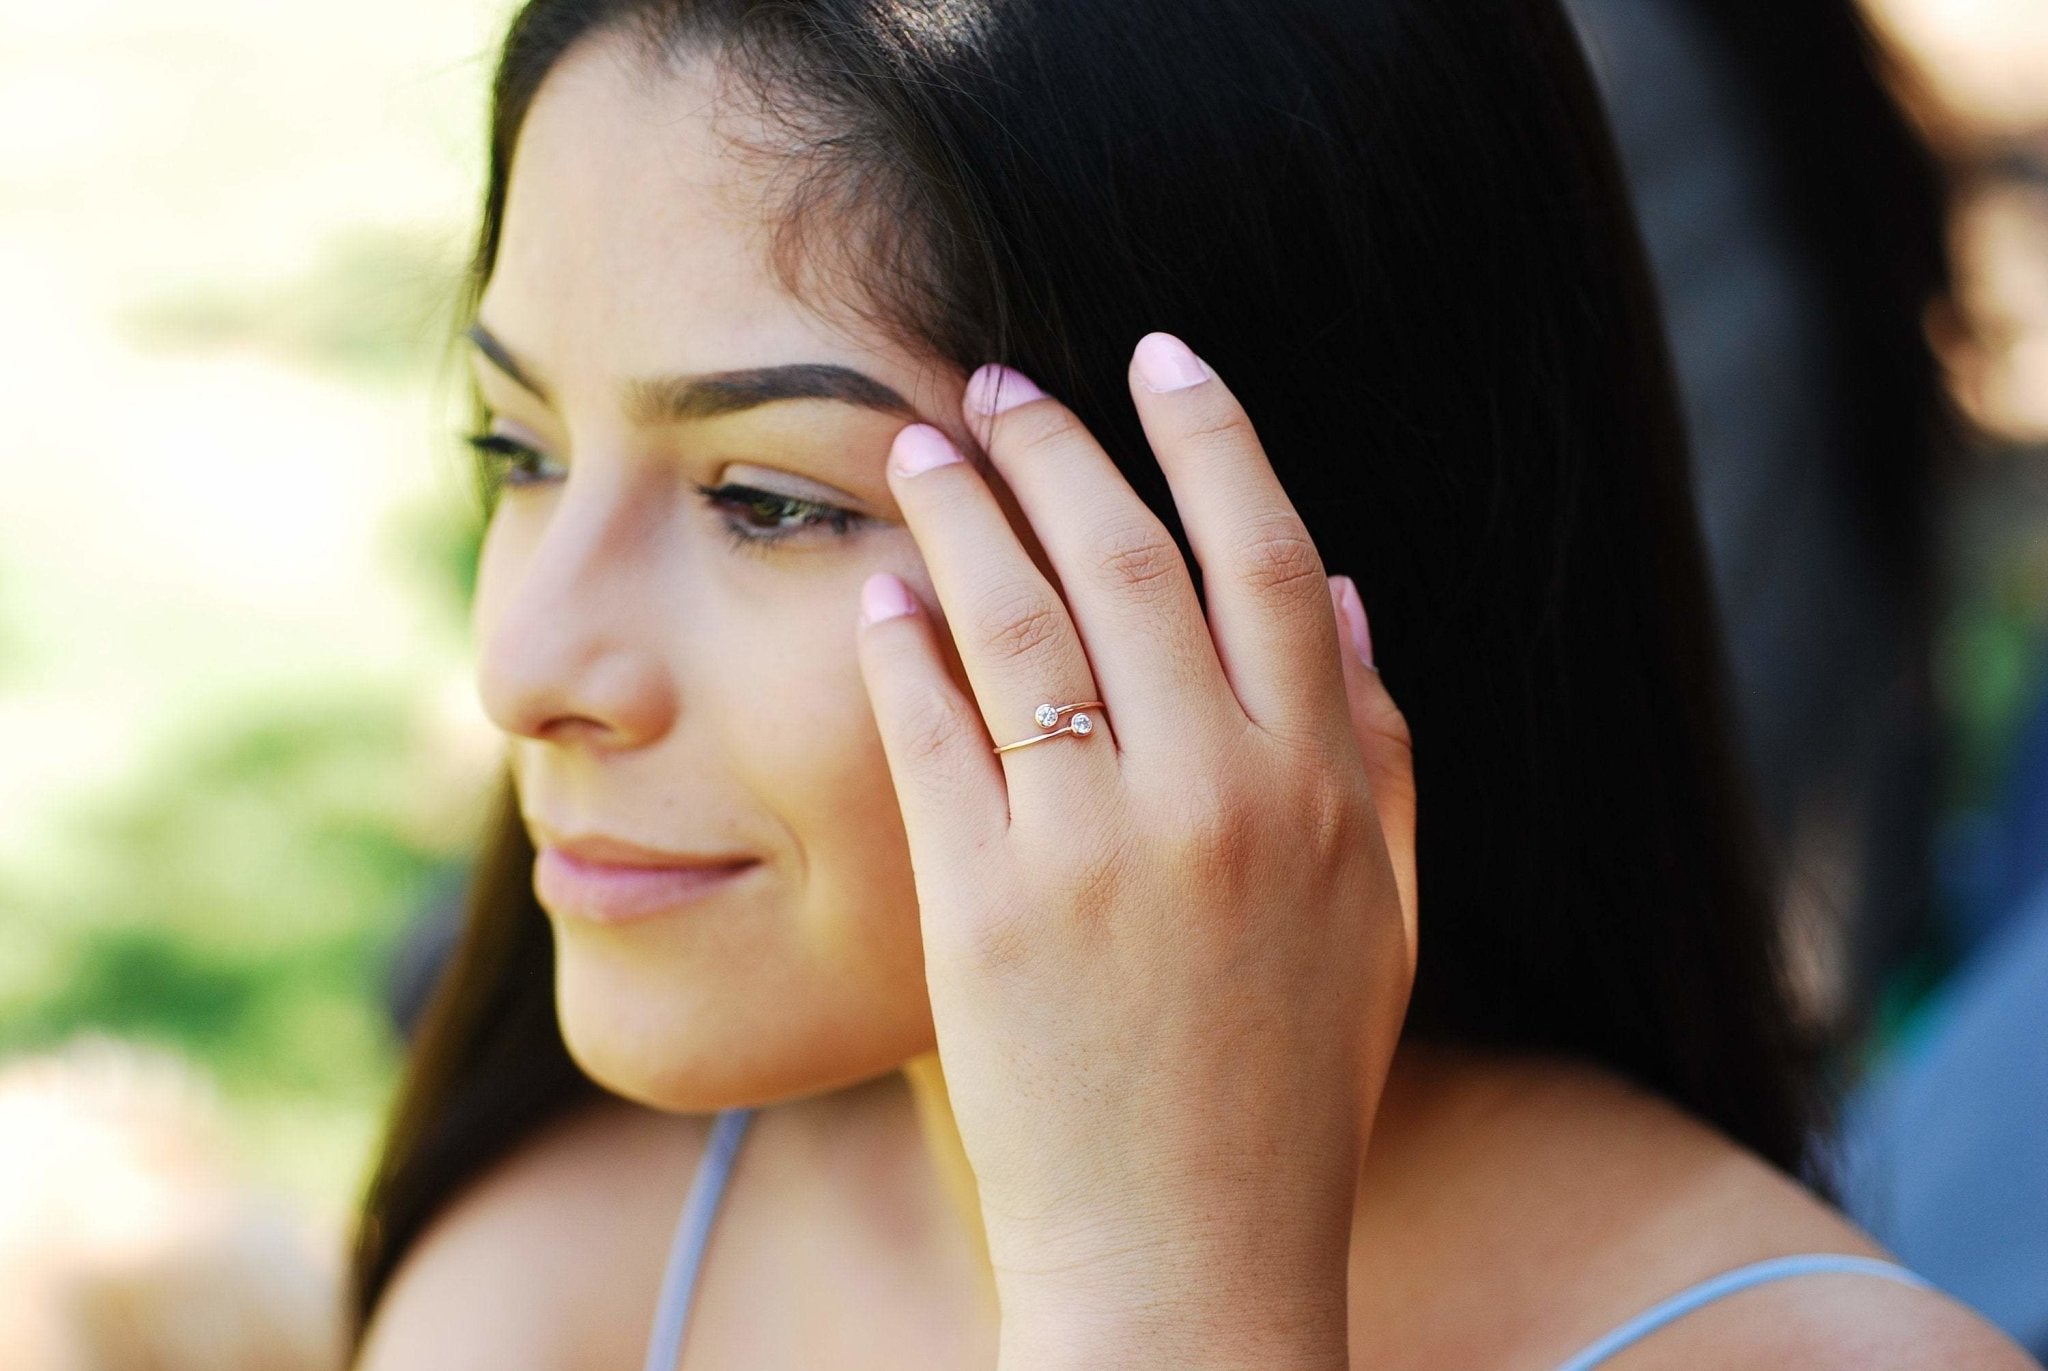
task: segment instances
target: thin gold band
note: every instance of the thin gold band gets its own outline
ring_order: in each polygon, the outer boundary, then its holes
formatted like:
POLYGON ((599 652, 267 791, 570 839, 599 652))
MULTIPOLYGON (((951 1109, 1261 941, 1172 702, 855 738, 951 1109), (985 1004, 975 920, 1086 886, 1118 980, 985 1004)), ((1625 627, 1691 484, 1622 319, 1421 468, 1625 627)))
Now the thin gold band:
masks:
MULTIPOLYGON (((1086 714, 1077 714, 1067 726, 994 747, 993 752, 999 753, 1062 736, 1086 737, 1093 730, 1094 720, 1086 714)), ((1105 708, 1104 701, 1092 700, 1057 707, 1049 703, 1041 704, 1033 714, 1042 728, 1050 729, 1062 714, 1086 708, 1105 708)))

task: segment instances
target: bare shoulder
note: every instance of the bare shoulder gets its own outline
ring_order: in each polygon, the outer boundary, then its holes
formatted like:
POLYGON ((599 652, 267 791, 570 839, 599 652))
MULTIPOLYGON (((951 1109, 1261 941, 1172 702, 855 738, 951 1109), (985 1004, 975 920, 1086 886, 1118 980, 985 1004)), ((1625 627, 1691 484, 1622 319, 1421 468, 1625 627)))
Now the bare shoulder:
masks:
POLYGON ((611 1345, 644 1326, 657 1297, 667 1247, 692 1173, 709 1139, 710 1116, 667 1114, 610 1095, 552 1121, 462 1190, 432 1222, 395 1271, 366 1332, 356 1371, 579 1371, 585 1367, 638 1364, 643 1347, 611 1345))
MULTIPOLYGON (((1448 1365, 1433 1328, 1487 1328, 1485 1339, 1461 1333, 1457 1365, 1556 1365, 1676 1292, 1766 1258, 1821 1251, 1890 1260, 1890 1253, 1826 1199, 1686 1111, 1606 1070, 1563 1060, 1446 1053, 1428 1075, 1434 1091, 1396 1162, 1414 1168, 1405 1189, 1456 1196, 1455 1219, 1437 1217, 1427 1255, 1407 1244, 1401 1265, 1371 1271, 1383 1292, 1361 1308, 1393 1334, 1407 1315, 1419 1365, 1448 1365)), ((2039 1371, 1997 1328, 1948 1295, 1869 1273, 1806 1273, 1734 1291, 1664 1325, 1601 1366, 1603 1371, 1792 1365, 1821 1369, 2039 1371)))
MULTIPOLYGON (((1896 1257, 1825 1198, 1692 1114, 1600 1067, 1557 1063, 1509 1068, 1529 1092, 1524 1154, 1552 1182, 1559 1204, 1547 1242, 1562 1297, 1548 1349, 1565 1356, 1674 1293, 1749 1263, 1800 1253, 1835 1253, 1896 1261, 1896 1257)), ((1978 1312, 1940 1291, 1865 1272, 1815 1271, 1760 1282, 1697 1306, 1603 1363, 1603 1371, 1689 1371, 1720 1366, 1794 1365, 1824 1371, 2042 1371, 2037 1363, 1978 1312)))
POLYGON ((1815 1371, 2041 1371, 2040 1364, 1988 1320, 1944 1293, 1875 1276, 1842 1272, 1814 1272, 1746 1288, 1700 1307, 1612 1358, 1610 1371, 1675 1371, 1722 1366, 1797 1366, 1815 1371))

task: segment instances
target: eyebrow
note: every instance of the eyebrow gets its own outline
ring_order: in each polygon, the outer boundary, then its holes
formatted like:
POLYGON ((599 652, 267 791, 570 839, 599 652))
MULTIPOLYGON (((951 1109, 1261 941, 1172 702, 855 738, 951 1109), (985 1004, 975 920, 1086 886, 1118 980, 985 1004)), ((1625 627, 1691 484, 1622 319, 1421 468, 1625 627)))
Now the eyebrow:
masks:
MULTIPOLYGON (((705 419, 745 411, 783 400, 824 399, 919 420, 920 414, 899 392, 864 372, 834 363, 792 363, 715 372, 642 378, 626 382, 621 391, 622 405, 633 423, 650 426, 667 422, 705 419)), ((552 407, 553 403, 546 386, 478 320, 464 332, 500 372, 552 407)))

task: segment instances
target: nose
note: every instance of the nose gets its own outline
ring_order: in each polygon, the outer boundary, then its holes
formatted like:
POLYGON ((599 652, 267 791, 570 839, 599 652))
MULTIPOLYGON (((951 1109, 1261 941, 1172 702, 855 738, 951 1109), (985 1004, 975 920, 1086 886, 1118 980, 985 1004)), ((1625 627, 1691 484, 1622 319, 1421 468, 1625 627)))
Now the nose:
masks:
POLYGON ((663 544, 654 501, 586 485, 573 496, 567 483, 546 513, 520 512, 520 519, 486 537, 473 611, 479 698, 488 717, 510 736, 608 749, 636 748, 661 737, 672 727, 677 707, 676 683, 665 654, 664 614, 673 609, 658 592, 668 581, 661 564, 663 544))

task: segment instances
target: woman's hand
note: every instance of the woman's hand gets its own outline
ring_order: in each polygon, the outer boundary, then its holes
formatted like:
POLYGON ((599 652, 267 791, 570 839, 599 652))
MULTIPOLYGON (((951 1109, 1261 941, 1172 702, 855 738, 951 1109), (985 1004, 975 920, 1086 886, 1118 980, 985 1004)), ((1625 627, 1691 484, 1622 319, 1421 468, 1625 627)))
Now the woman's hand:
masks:
POLYGON ((1002 1365, 1344 1366, 1347 1249, 1360 1164, 1410 995, 1417 949, 1413 779, 1405 720, 1367 664, 1363 615, 1345 577, 1330 578, 1234 395, 1170 334, 1152 333, 1133 354, 1132 395, 1204 574, 1208 620, 1174 541, 1071 412, 1012 372, 1001 374, 1001 413, 982 414, 997 368, 982 368, 968 388, 965 417, 1026 515, 1062 589, 1040 572, 985 480, 931 425, 906 427, 891 448, 890 486, 924 557, 972 693, 948 673, 937 623, 898 579, 880 572, 864 586, 859 655, 910 841, 937 1044, 955 1117, 977 1180, 1003 1314, 1002 1365), (1037 707, 1101 700, 1057 720, 1076 733, 995 754, 991 746, 1041 734, 1037 707))

